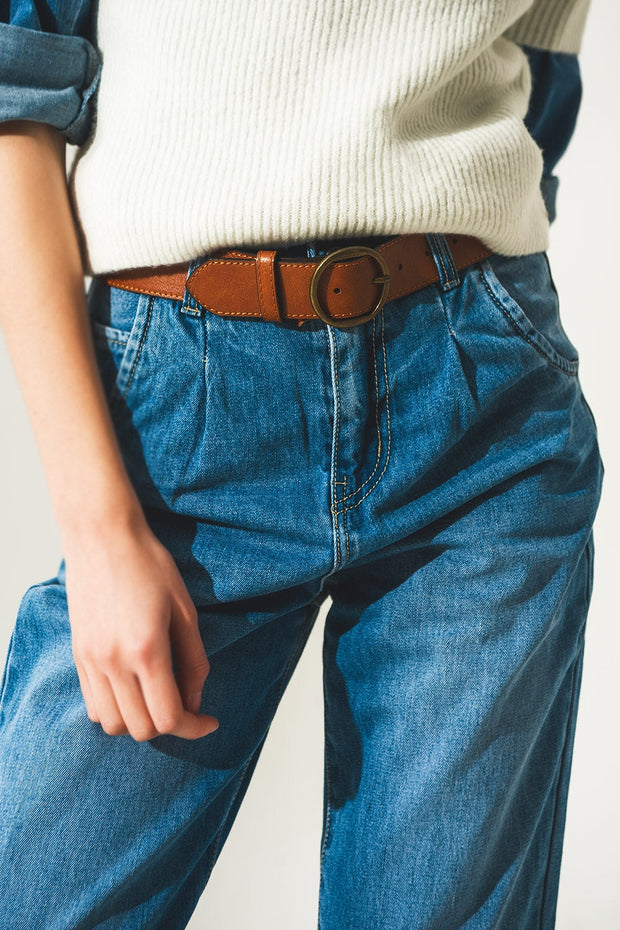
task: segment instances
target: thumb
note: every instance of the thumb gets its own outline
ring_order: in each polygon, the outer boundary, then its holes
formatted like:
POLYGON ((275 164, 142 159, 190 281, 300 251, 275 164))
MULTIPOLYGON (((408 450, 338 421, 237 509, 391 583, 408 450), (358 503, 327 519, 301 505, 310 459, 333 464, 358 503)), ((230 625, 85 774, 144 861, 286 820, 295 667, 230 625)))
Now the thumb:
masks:
POLYGON ((171 644, 175 655, 178 684, 184 706, 192 713, 199 713, 203 686, 210 669, 210 665, 199 630, 196 609, 190 600, 189 604, 174 602, 172 608, 170 634, 171 644))

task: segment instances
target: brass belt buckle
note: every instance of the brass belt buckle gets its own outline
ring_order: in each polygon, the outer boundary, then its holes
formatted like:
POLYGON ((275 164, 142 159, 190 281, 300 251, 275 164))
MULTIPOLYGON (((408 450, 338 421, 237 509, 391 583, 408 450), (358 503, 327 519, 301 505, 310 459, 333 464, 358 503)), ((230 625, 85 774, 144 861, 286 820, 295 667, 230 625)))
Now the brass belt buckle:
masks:
POLYGON ((310 284, 310 299, 314 310, 318 317, 328 324, 338 327, 345 328, 364 323, 371 319, 382 307, 387 299, 391 278, 386 260, 381 253, 372 248, 360 245, 339 248, 327 253, 319 263, 313 273, 310 284), (321 306, 318 296, 318 288, 320 277, 329 265, 346 258, 361 257, 365 255, 371 255, 380 267, 382 273, 373 279, 373 284, 382 286, 381 292, 375 306, 369 311, 353 317, 339 318, 334 318, 321 306))

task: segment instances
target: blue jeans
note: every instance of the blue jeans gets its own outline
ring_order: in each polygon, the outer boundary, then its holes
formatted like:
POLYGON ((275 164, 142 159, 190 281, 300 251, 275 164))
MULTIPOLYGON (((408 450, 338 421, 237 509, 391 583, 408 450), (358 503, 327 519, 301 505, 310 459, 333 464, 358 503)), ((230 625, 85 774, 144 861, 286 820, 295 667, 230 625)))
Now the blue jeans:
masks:
POLYGON ((232 826, 278 706, 324 599, 331 597, 324 628, 325 778, 319 916, 320 930, 549 930, 553 927, 593 561, 592 527, 604 475, 594 421, 579 384, 577 353, 562 326, 546 254, 490 258, 454 275, 445 237, 428 237, 443 281, 388 303, 370 322, 347 329, 331 328, 317 318, 302 325, 217 317, 197 306, 187 291, 183 302, 125 292, 93 279, 88 299, 100 369, 125 461, 152 528, 174 556, 198 610, 210 665, 202 707, 220 720, 219 730, 197 742, 164 735, 146 743, 107 734, 87 717, 72 657, 63 572, 26 590, 19 609, 2 684, 0 743, 0 925, 9 929, 184 928, 232 826))

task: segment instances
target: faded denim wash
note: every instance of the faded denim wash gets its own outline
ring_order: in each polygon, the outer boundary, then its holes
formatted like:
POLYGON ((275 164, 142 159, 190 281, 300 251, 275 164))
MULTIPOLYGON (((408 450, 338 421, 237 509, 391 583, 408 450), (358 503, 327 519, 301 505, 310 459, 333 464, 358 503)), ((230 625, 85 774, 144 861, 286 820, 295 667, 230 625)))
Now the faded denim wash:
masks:
POLYGON ((428 236, 429 248, 443 274, 442 283, 389 302, 373 320, 346 331, 312 320, 302 325, 216 317, 196 304, 187 291, 182 301, 135 294, 92 280, 88 301, 100 369, 123 454, 153 530, 173 553, 196 605, 211 666, 202 707, 221 721, 216 732, 196 742, 164 736, 145 743, 108 735, 86 715, 72 656, 63 573, 30 587, 22 599, 5 669, 0 706, 0 926, 20 930, 175 930, 186 925, 232 826, 280 701, 324 599, 331 597, 324 627, 325 781, 318 926, 324 930, 551 930, 554 923, 567 795, 593 569, 593 527, 603 476, 596 426, 578 379, 578 353, 563 328, 546 253, 517 258, 495 255, 457 275, 450 267, 449 237, 428 236))

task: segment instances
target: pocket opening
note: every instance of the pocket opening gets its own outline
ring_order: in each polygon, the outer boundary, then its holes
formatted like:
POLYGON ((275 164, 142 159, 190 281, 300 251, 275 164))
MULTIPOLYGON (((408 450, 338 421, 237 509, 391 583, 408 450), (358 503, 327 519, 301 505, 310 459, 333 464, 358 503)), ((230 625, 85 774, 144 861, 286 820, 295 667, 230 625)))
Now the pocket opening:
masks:
POLYGON ((482 261, 479 267, 483 284, 492 302, 503 314, 520 336, 552 366, 572 376, 578 375, 579 354, 564 329, 561 318, 558 295, 551 274, 548 258, 545 251, 524 256, 506 256, 495 254, 482 261))

